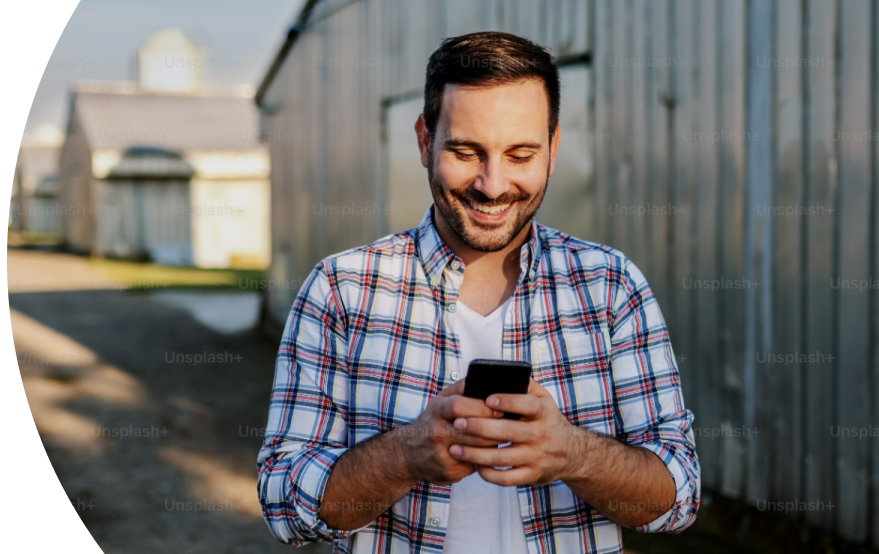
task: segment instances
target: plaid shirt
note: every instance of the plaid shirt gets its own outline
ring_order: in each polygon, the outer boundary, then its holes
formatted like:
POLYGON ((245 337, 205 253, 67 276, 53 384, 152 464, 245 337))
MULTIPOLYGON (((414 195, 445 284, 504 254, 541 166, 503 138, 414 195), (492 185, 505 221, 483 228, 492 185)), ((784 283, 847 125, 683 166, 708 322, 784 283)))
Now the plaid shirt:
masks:
MULTIPOLYGON (((416 420, 434 395, 467 373, 460 360, 460 342, 454 331, 457 298, 464 275, 464 263, 441 241, 433 224, 431 205, 418 227, 327 257, 312 270, 291 308, 278 353, 266 435, 258 457, 258 492, 266 523, 276 538, 295 547, 313 541, 334 541, 334 553, 410 552, 416 554, 442 552, 449 512, 451 486, 421 481, 389 509, 367 525, 353 531, 330 528, 317 515, 331 469, 342 454, 365 439, 416 420)), ((570 423, 654 452, 666 465, 676 485, 676 500, 667 513, 635 530, 680 532, 695 520, 700 498, 700 471, 692 428, 693 413, 684 407, 677 367, 664 318, 643 274, 622 253, 606 246, 583 241, 532 220, 530 240, 521 246, 519 279, 503 326, 503 359, 531 362, 534 377, 552 396, 570 423)), ((518 486, 518 496, 529 553, 622 553, 621 528, 574 494, 561 480, 542 486, 518 486)))

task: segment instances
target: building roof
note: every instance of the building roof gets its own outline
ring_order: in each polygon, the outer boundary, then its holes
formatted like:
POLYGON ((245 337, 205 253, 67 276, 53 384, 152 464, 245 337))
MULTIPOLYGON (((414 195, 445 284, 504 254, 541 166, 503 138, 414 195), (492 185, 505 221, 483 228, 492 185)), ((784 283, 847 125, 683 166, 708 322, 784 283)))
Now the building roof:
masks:
POLYGON ((203 89, 196 93, 173 93, 144 90, 135 83, 124 82, 118 83, 78 82, 73 87, 75 113, 91 150, 125 150, 141 147, 153 147, 181 153, 192 150, 239 150, 261 147, 258 132, 258 114, 253 103, 252 89, 243 87, 203 89))
POLYGON ((258 105, 262 105, 263 99, 267 91, 281 67, 290 51, 293 47, 301 32, 308 24, 311 13, 320 0, 305 0, 301 8, 293 25, 287 29, 284 41, 279 50, 273 59, 261 83, 258 87, 255 96, 255 100, 258 105))

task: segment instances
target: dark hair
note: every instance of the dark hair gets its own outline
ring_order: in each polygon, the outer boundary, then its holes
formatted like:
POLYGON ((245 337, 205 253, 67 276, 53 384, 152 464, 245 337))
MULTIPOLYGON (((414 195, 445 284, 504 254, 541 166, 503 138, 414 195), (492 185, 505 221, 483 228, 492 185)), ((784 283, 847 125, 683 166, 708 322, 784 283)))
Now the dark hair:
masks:
POLYGON ((447 38, 430 57, 426 71, 423 112, 428 132, 434 137, 441 108, 444 89, 446 83, 476 86, 489 86, 505 84, 525 79, 542 79, 549 103, 549 115, 548 128, 551 135, 558 121, 560 98, 560 84, 558 68, 549 50, 527 39, 506 32, 486 31, 447 38))

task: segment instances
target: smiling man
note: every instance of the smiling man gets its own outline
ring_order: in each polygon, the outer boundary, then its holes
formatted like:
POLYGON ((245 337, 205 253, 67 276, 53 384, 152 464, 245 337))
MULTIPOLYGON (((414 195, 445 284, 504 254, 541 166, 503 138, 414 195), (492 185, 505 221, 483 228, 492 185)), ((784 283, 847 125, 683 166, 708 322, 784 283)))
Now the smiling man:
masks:
POLYGON ((484 32, 446 39, 431 57, 427 66, 424 109, 414 126, 434 201, 416 228, 325 258, 313 269, 291 308, 278 355, 267 432, 258 460, 260 499, 269 528, 279 540, 298 546, 307 542, 334 541, 336 553, 622 553, 620 524, 642 531, 680 532, 695 520, 700 498, 700 471, 691 427, 693 415, 684 405, 677 368, 662 313, 641 271, 618 250, 565 235, 534 220, 553 172, 560 134, 558 119, 560 91, 558 69, 548 51, 529 41, 506 33, 484 32), (528 394, 494 394, 484 401, 461 396, 468 363, 477 357, 530 362, 533 369, 528 394), (504 411, 521 414, 520 420, 502 419, 504 411))

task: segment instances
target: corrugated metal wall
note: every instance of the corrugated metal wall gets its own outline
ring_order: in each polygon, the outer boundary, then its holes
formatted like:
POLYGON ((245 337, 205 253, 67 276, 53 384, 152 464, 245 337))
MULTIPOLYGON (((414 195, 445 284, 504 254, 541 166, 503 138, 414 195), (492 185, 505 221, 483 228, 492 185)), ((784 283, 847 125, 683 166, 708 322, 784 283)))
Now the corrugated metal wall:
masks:
POLYGON ((506 29, 551 47, 558 57, 588 52, 592 58, 590 114, 598 139, 578 146, 595 155, 594 179, 582 191, 590 197, 592 240, 620 248, 638 264, 652 284, 669 323, 689 408, 693 410, 705 486, 763 509, 831 529, 850 539, 879 541, 879 189, 879 5, 868 0, 576 0, 543 2, 491 0, 342 0, 322 2, 265 97, 263 122, 273 157, 273 278, 295 285, 268 293, 271 315, 282 322, 297 291, 296 284, 321 256, 374 239, 387 231, 386 217, 352 216, 341 223, 313 214, 313 205, 388 205, 382 131, 383 106, 420 96, 426 60, 442 38, 478 30, 506 29), (334 62, 347 59, 379 63, 339 72, 334 62))
POLYGON ((638 263, 652 283, 669 322, 688 404, 693 410, 705 485, 769 511, 783 512, 857 540, 871 539, 879 547, 879 304, 877 163, 879 148, 877 65, 879 8, 869 1, 782 0, 774 1, 595 1, 595 111, 598 128, 613 135, 610 141, 597 144, 597 182, 599 231, 594 239, 622 249, 638 263))

